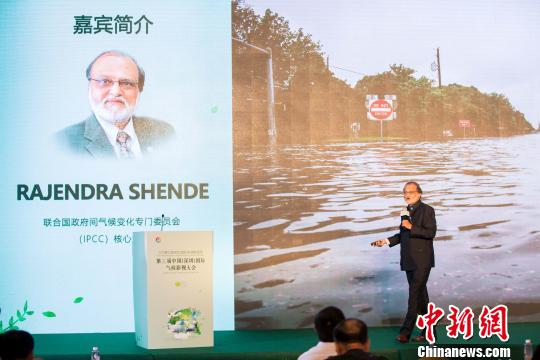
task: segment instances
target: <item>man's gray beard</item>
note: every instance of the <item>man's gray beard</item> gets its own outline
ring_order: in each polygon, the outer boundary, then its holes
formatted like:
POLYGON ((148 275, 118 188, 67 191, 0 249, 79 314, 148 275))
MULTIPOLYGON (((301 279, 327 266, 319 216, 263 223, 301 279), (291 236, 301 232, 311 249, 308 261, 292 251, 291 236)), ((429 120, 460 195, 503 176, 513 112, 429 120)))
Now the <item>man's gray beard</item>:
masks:
POLYGON ((125 109, 120 110, 115 112, 105 109, 105 103, 107 100, 102 101, 98 104, 94 104, 90 98, 90 103, 92 110, 97 117, 113 124, 114 125, 128 121, 134 113, 134 106, 133 108, 126 102, 124 102, 125 109))

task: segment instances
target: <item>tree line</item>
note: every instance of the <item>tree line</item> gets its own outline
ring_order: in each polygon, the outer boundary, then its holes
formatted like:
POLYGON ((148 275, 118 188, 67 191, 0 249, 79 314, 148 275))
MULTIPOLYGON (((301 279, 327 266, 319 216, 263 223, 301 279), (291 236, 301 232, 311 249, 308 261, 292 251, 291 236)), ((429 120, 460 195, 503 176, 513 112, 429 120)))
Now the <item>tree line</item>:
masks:
POLYGON ((400 64, 392 64, 387 71, 373 75, 366 75, 352 87, 334 75, 327 66, 321 44, 302 29, 293 30, 286 19, 268 8, 263 15, 256 14, 253 9, 242 0, 233 0, 232 5, 233 69, 233 118, 234 140, 236 145, 265 144, 268 140, 268 72, 267 63, 268 55, 246 44, 252 45, 272 53, 272 64, 275 94, 275 116, 278 135, 277 140, 281 143, 320 143, 377 139, 380 133, 380 122, 368 120, 365 99, 368 94, 380 95, 391 94, 397 97, 397 120, 383 122, 384 137, 411 140, 434 140, 446 137, 478 137, 507 136, 532 132, 533 128, 522 113, 514 108, 506 96, 496 93, 483 93, 473 86, 451 84, 439 87, 426 77, 414 77, 415 70, 400 64), (462 119, 470 120, 472 126, 464 132, 457 122, 462 119))

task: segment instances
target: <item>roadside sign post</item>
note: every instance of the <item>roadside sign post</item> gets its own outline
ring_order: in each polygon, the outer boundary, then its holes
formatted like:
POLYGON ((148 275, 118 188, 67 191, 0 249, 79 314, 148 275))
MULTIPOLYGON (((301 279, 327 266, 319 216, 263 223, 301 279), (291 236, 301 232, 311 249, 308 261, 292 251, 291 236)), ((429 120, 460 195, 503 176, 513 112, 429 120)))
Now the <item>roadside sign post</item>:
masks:
POLYGON ((366 95, 366 107, 368 110, 367 114, 368 120, 379 121, 380 125, 380 135, 381 141, 383 138, 383 121, 395 120, 396 117, 395 108, 396 95, 385 95, 383 99, 379 99, 377 95, 366 95))
POLYGON ((460 119, 462 120, 458 120, 458 123, 459 127, 463 128, 463 138, 465 138, 465 134, 466 128, 472 127, 471 126, 471 121, 467 119, 460 119))

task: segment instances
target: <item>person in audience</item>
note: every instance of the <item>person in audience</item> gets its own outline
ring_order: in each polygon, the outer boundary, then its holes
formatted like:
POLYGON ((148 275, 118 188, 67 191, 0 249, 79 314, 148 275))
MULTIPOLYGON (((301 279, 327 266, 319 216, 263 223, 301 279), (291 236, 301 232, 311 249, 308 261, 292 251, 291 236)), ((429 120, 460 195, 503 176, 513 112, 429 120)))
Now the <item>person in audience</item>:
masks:
POLYGON ((333 330, 336 325, 346 318, 343 313, 339 308, 333 306, 329 306, 318 312, 314 320, 314 326, 319 339, 318 343, 307 351, 300 355, 299 360, 320 360, 327 359, 328 357, 336 354, 333 337, 333 330))
POLYGON ((31 334, 22 330, 10 330, 0 335, 0 360, 34 360, 34 340, 31 334))
POLYGON ((368 327, 363 321, 355 318, 349 318, 339 323, 334 329, 333 334, 336 351, 338 355, 329 357, 328 360, 385 360, 386 358, 374 355, 369 352, 371 343, 368 334, 368 327))
POLYGON ((531 360, 540 360, 540 345, 538 345, 535 350, 533 356, 531 360))

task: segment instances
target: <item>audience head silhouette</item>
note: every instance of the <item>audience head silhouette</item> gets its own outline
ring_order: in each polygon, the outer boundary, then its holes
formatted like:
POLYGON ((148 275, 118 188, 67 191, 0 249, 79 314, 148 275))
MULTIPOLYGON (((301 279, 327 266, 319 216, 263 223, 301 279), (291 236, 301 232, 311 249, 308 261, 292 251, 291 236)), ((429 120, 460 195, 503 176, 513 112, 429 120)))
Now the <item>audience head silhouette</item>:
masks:
POLYGON ((336 325, 345 319, 343 312, 339 308, 332 306, 330 306, 323 309, 315 316, 314 323, 315 329, 321 342, 333 342, 333 331, 336 325))
POLYGON ((366 324, 361 320, 353 318, 349 318, 339 323, 334 329, 333 334, 337 353, 342 354, 352 349, 360 349, 368 353, 370 346, 370 341, 368 335, 368 329, 366 324))
POLYGON ((29 360, 33 359, 34 341, 31 334, 22 330, 10 330, 0 335, 0 359, 5 360, 29 360))

